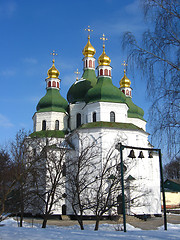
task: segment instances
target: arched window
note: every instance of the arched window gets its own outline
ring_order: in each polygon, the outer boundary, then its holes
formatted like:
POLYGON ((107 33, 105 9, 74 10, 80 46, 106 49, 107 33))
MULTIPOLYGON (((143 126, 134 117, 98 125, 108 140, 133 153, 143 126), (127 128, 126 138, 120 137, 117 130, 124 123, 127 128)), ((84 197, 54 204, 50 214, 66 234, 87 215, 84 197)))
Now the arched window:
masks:
POLYGON ((92 67, 92 60, 89 60, 89 67, 93 68, 92 67))
POLYGON ((48 82, 48 87, 51 87, 51 81, 48 82))
POLYGON ((105 69, 105 74, 103 75, 108 76, 108 71, 109 70, 105 69))
POLYGON ((127 88, 126 93, 126 95, 130 96, 129 95, 129 90, 127 88))
POLYGON ((56 120, 55 123, 55 130, 59 130, 59 120, 56 120))
POLYGON ((93 115, 93 122, 96 122, 96 112, 94 112, 93 115))
POLYGON ((56 87, 56 83, 57 82, 53 81, 52 86, 55 87, 56 87))
POLYGON ((59 88, 59 82, 57 82, 57 88, 59 88))
POLYGON ((81 114, 79 112, 76 117, 76 121, 77 129, 81 124, 81 114))
POLYGON ((85 68, 87 68, 87 59, 85 62, 85 68))
POLYGON ((46 121, 44 119, 42 122, 42 130, 45 131, 46 129, 46 121))
POLYGON ((103 74, 103 69, 100 69, 100 76, 104 75, 103 74))
POLYGON ((111 76, 111 70, 109 70, 109 76, 111 76))
POLYGON ((95 69, 95 61, 93 61, 93 66, 95 69))
POLYGON ((110 122, 115 122, 115 114, 112 110, 110 113, 110 122))
POLYGON ((125 90, 123 88, 122 92, 125 94, 125 90))

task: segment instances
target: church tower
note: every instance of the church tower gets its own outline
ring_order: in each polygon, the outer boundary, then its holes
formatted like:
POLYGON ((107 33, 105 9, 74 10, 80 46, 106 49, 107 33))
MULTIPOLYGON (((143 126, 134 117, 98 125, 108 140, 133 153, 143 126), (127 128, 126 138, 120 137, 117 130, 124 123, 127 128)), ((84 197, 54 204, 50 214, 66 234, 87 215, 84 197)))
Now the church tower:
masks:
POLYGON ((67 130, 68 110, 68 104, 66 100, 62 97, 59 91, 60 89, 60 81, 59 77, 60 73, 59 72, 56 68, 54 62, 55 64, 54 56, 56 55, 54 51, 53 50, 52 56, 53 54, 53 62, 52 67, 48 70, 47 74, 48 76, 45 81, 46 81, 46 91, 47 91, 45 96, 41 98, 36 108, 37 110, 33 117, 34 128, 34 132, 45 131, 65 131, 67 130))
POLYGON ((67 94, 67 99, 69 103, 69 110, 70 116, 69 120, 70 130, 73 130, 77 128, 81 125, 87 122, 87 118, 85 113, 84 115, 84 111, 83 109, 86 104, 85 99, 85 97, 88 91, 96 85, 97 81, 97 79, 95 71, 95 60, 94 56, 96 52, 95 48, 91 45, 90 38, 90 32, 92 31, 88 25, 88 28, 84 30, 88 31, 88 40, 82 52, 84 56, 83 61, 83 72, 82 76, 79 80, 75 79, 77 80, 74 83, 70 88, 67 94))

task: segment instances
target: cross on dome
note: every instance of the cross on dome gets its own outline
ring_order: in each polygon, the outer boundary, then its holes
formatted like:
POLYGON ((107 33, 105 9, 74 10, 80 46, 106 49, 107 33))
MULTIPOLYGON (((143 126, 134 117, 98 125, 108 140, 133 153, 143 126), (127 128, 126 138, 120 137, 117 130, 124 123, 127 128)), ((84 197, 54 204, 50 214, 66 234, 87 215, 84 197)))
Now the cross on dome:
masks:
POLYGON ((124 67, 124 73, 126 73, 126 68, 128 65, 125 61, 125 59, 121 65, 125 66, 124 67))
POLYGON ((91 30, 89 25, 88 28, 85 29, 85 31, 88 31, 88 39, 90 39, 90 32, 93 32, 92 28, 91 30))
POLYGON ((49 54, 53 56, 53 64, 55 62, 55 58, 54 57, 58 55, 55 51, 54 49, 52 53, 49 54))
POLYGON ((100 38, 103 42, 103 49, 105 46, 105 41, 109 40, 106 38, 105 39, 105 34, 103 32, 103 36, 100 38))
POLYGON ((58 70, 56 68, 54 64, 55 62, 54 56, 58 55, 59 54, 55 53, 54 49, 52 53, 50 53, 53 57, 53 62, 52 60, 53 63, 51 68, 49 69, 47 75, 48 73, 48 78, 58 78, 59 74, 60 74, 58 70))
POLYGON ((81 73, 78 71, 78 67, 77 69, 74 73, 77 75, 76 80, 77 82, 78 80, 78 75, 81 73))

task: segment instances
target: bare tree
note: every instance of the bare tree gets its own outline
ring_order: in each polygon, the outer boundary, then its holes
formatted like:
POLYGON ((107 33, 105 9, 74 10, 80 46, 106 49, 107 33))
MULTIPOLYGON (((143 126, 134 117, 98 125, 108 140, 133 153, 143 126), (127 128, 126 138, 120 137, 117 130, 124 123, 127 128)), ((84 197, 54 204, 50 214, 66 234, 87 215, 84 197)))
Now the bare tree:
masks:
MULTIPOLYGON (((73 150, 74 149, 68 157, 66 177, 67 201, 69 202, 81 229, 84 230, 83 217, 87 215, 92 215, 96 217, 96 222, 94 230, 98 230, 100 221, 104 215, 109 216, 122 213, 122 189, 121 182, 120 159, 120 154, 115 148, 115 144, 113 144, 107 148, 102 147, 102 140, 101 136, 96 139, 90 135, 84 135, 77 132, 76 134, 75 141, 73 141, 73 136, 68 139, 73 150)), ((133 162, 128 159, 124 162, 123 168, 125 173, 125 191, 127 196, 125 200, 127 205, 136 207, 138 203, 138 207, 146 206, 148 204, 144 200, 149 194, 148 190, 146 191, 139 186, 137 182, 132 184, 130 180, 135 180, 130 174, 131 171, 136 164, 135 159, 133 162)))
POLYGON ((90 194, 92 187, 96 181, 96 176, 97 168, 100 163, 99 154, 100 154, 99 150, 99 142, 100 138, 95 139, 89 136, 82 137, 77 131, 76 135, 78 142, 74 143, 72 139, 69 139, 74 150, 69 157, 67 163, 66 185, 67 189, 67 199, 71 206, 80 226, 81 230, 84 230, 83 221, 83 215, 87 213, 91 208, 91 203, 90 194))
POLYGON ((36 147, 36 163, 34 167, 33 171, 30 177, 32 185, 31 188, 31 196, 33 200, 32 203, 32 211, 39 211, 43 218, 42 228, 46 228, 47 221, 50 215, 55 211, 63 197, 62 196, 65 190, 64 187, 64 175, 63 171, 65 159, 65 156, 68 150, 68 148, 64 141, 58 139, 52 138, 45 137, 47 138, 37 138, 33 139, 32 145, 38 146, 38 150, 36 147))
POLYGON ((14 140, 11 142, 10 147, 11 158, 13 162, 14 167, 12 175, 15 183, 12 196, 12 200, 16 200, 14 211, 20 212, 20 227, 22 227, 24 214, 26 208, 28 207, 29 191, 27 184, 28 180, 28 175, 32 168, 33 164, 32 160, 33 159, 27 159, 28 153, 28 147, 26 141, 26 139, 29 134, 29 132, 28 132, 23 129, 22 129, 17 132, 17 133, 14 140), (30 160, 29 162, 32 164, 27 164, 28 160, 30 160))
POLYGON ((126 32, 123 37, 123 50, 125 47, 128 51, 128 62, 130 65, 134 65, 142 71, 143 75, 147 82, 147 91, 149 99, 152 101, 152 105, 150 109, 150 119, 153 129, 153 140, 159 140, 163 147, 165 146, 171 159, 179 154, 179 121, 180 117, 179 114, 180 110, 179 93, 180 67, 180 20, 180 4, 179 0, 141 0, 145 18, 150 23, 150 27, 143 33, 141 42, 138 42, 132 32, 126 32))
POLYGON ((96 181, 91 190, 91 208, 96 218, 96 222, 94 230, 98 230, 99 228, 99 223, 103 215, 107 213, 108 211, 108 215, 111 215, 110 211, 111 211, 113 207, 116 207, 118 203, 117 198, 117 193, 122 191, 121 190, 121 177, 118 170, 117 166, 118 160, 119 159, 118 154, 114 154, 115 150, 114 148, 110 148, 110 149, 107 154, 106 154, 102 160, 102 167, 100 168, 99 169, 97 177, 96 176, 96 181))
POLYGON ((176 180, 180 179, 180 158, 177 157, 177 158, 164 166, 164 172, 165 178, 170 179, 176 179, 176 180))
POLYGON ((14 188, 15 182, 12 174, 13 170, 13 164, 10 158, 10 156, 8 152, 4 149, 1 148, 0 153, 0 165, 1 163, 0 172, 0 207, 1 205, 0 216, 2 213, 9 212, 9 206, 6 205, 8 198, 8 197, 14 188))

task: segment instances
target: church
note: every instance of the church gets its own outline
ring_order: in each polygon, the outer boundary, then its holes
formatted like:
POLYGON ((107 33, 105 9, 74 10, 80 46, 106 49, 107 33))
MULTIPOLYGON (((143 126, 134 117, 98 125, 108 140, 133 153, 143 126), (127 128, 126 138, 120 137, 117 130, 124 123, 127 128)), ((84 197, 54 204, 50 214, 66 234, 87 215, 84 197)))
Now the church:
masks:
MULTIPOLYGON (((67 100, 62 97, 60 91, 60 85, 61 81, 59 77, 60 73, 56 67, 54 58, 55 52, 53 52, 53 60, 52 67, 47 71, 46 86, 46 95, 42 97, 37 105, 36 110, 33 116, 33 132, 30 136, 32 143, 32 150, 39 147, 34 143, 39 139, 44 146, 47 138, 51 138, 50 145, 55 146, 60 148, 66 145, 69 150, 66 152, 61 165, 67 168, 61 179, 64 183, 60 187, 62 197, 59 197, 52 209, 52 214, 59 215, 73 215, 73 204, 75 200, 68 199, 69 194, 68 191, 73 188, 68 181, 68 174, 73 175, 77 170, 77 164, 71 165, 69 172, 68 170, 69 162, 77 160, 84 150, 91 146, 91 154, 84 155, 84 160, 85 166, 81 174, 86 177, 87 184, 92 186, 80 194, 82 201, 86 199, 90 206, 93 198, 98 192, 102 192, 102 196, 110 198, 106 199, 111 207, 104 212, 104 215, 114 215, 122 213, 121 208, 122 202, 121 185, 114 189, 110 197, 108 194, 115 185, 115 180, 119 185, 118 174, 118 167, 120 163, 119 151, 115 147, 117 143, 136 147, 153 148, 148 139, 149 134, 146 131, 146 121, 143 116, 144 112, 141 108, 134 104, 132 94, 131 82, 126 75, 126 71, 124 67, 124 75, 120 81, 120 87, 113 86, 111 60, 106 53, 105 48, 105 35, 102 36, 103 44, 102 54, 98 58, 97 64, 94 56, 96 52, 90 41, 90 34, 83 50, 83 72, 82 77, 78 80, 78 69, 76 81, 70 87, 67 92, 67 100), (102 187, 99 191, 95 188, 99 187, 99 176, 104 176, 102 187), (101 174, 105 168, 104 165, 108 169, 104 175, 101 174), (91 167, 85 171, 87 165, 91 163, 91 167), (97 153, 93 155, 93 150, 97 153)), ((126 213, 130 215, 137 215, 148 214, 152 215, 161 214, 160 185, 159 161, 157 155, 153 152, 153 156, 149 157, 150 152, 144 152, 140 154, 138 150, 133 151, 134 157, 130 156, 129 150, 124 149, 123 153, 126 208, 126 213)), ((88 215, 93 215, 94 211, 93 207, 86 207, 83 214, 88 215)), ((91 29, 86 29, 90 33, 91 29)))

